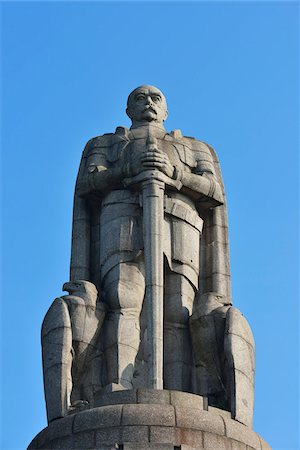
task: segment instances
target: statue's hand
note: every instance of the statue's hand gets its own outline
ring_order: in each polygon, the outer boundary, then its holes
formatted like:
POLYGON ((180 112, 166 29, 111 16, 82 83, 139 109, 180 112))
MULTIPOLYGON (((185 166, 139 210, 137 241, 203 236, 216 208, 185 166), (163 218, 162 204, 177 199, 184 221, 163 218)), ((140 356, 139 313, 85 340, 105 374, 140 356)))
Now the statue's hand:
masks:
POLYGON ((174 168, 171 163, 168 157, 164 152, 153 146, 148 148, 147 151, 142 154, 140 160, 143 170, 156 169, 160 171, 166 175, 170 178, 172 178, 174 173, 174 168))
POLYGON ((125 159, 123 163, 123 172, 124 178, 131 178, 137 176, 143 172, 155 169, 165 174, 167 177, 172 178, 174 173, 174 168, 171 163, 167 155, 162 151, 158 149, 156 145, 150 144, 140 155, 136 160, 131 159, 133 158, 125 159))

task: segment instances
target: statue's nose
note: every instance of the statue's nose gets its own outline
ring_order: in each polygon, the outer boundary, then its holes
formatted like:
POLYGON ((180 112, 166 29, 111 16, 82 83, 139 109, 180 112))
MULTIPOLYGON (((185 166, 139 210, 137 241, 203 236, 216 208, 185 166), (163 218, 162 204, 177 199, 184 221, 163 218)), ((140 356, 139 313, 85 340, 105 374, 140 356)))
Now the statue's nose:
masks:
POLYGON ((146 104, 152 104, 152 100, 150 96, 147 96, 146 99, 146 104))

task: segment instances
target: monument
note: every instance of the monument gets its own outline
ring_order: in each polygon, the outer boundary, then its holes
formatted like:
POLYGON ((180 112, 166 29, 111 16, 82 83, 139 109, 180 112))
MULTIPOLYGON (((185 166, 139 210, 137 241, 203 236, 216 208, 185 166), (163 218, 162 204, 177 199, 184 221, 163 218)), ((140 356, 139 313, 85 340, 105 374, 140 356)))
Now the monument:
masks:
POLYGON ((30 444, 29 449, 166 449, 262 450, 271 448, 252 429, 254 393, 254 342, 251 330, 245 318, 232 304, 231 296, 227 212, 224 188, 219 163, 214 149, 205 143, 184 135, 178 130, 168 133, 163 126, 168 114, 166 100, 162 92, 153 86, 144 85, 137 88, 129 95, 126 111, 132 122, 131 128, 117 127, 115 132, 91 139, 84 149, 77 178, 74 199, 70 280, 62 288, 69 293, 55 299, 45 317, 42 328, 43 372, 48 424, 30 444))

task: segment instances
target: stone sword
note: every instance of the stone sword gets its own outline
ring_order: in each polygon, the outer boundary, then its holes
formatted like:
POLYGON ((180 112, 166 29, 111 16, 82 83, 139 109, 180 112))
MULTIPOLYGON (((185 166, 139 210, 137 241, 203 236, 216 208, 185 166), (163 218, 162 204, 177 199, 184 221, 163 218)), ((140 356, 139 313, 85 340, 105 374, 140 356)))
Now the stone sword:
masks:
MULTIPOLYGON (((147 325, 148 376, 148 387, 154 389, 163 389, 163 237, 164 215, 164 194, 165 184, 158 170, 151 170, 148 179, 142 182, 143 229, 145 268, 147 325)), ((157 140, 151 133, 150 127, 147 142, 147 146, 149 150, 157 148, 157 140)))
MULTIPOLYGON (((144 253, 145 263, 146 306, 147 316, 147 342, 148 364, 148 376, 147 383, 149 388, 156 389, 163 389, 163 301, 164 281, 163 277, 164 267, 163 241, 164 225, 164 192, 166 183, 180 189, 182 185, 178 180, 172 180, 163 173, 155 169, 147 170, 132 178, 123 180, 125 185, 140 184, 142 188, 143 228, 144 253)), ((149 126, 148 138, 146 144, 150 151, 157 148, 157 140, 149 126)))

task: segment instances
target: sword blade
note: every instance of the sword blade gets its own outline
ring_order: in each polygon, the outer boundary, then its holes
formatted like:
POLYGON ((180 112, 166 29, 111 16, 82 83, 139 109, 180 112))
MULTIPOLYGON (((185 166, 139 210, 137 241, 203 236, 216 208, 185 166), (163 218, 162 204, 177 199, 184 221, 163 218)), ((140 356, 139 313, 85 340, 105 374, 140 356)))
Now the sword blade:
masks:
POLYGON ((164 215, 164 182, 155 179, 143 182, 143 212, 145 268, 146 292, 147 322, 148 365, 148 387, 154 389, 163 389, 163 237, 164 215))

